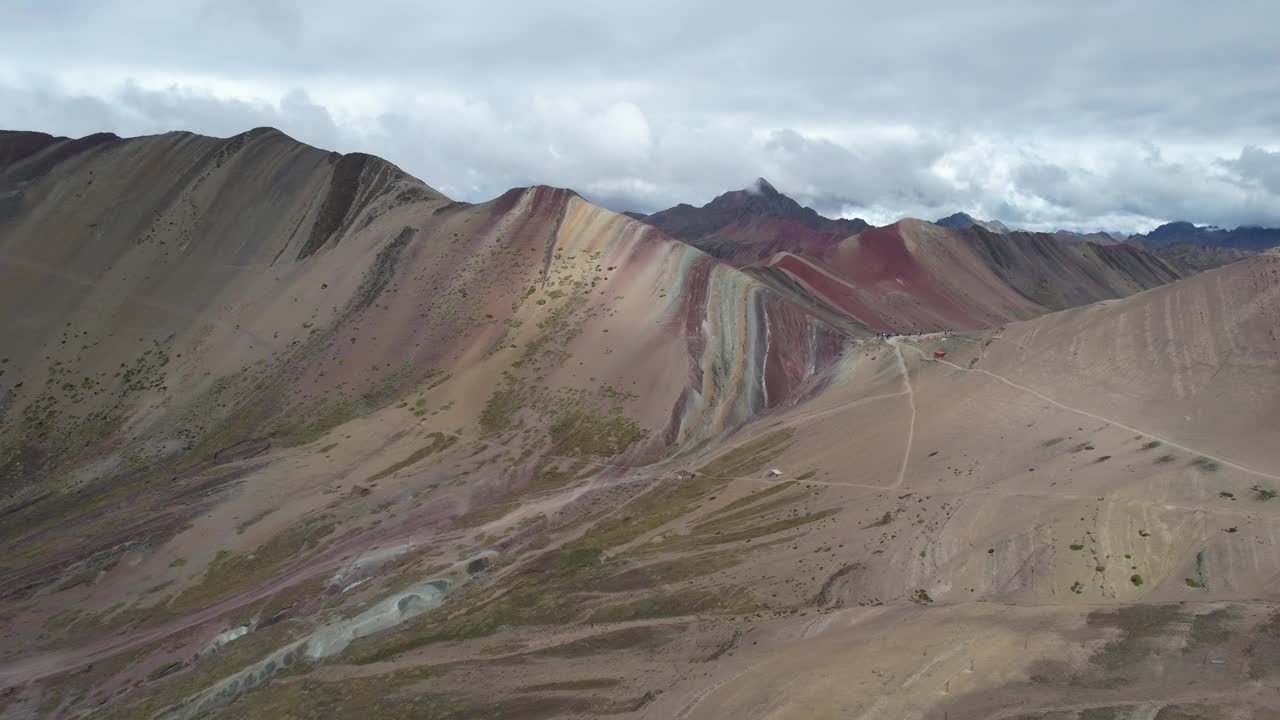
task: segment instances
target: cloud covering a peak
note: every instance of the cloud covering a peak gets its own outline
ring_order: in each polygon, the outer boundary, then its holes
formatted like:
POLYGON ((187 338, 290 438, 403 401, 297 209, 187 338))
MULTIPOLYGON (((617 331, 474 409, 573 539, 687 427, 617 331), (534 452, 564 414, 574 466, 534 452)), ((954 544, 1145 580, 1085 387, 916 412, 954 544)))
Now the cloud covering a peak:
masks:
POLYGON ((1279 24, 1280 6, 1264 3, 1127 2, 1056 6, 1024 2, 874 4, 803 2, 780 9, 775 3, 648 3, 642 10, 580 0, 543 7, 510 1, 455 6, 372 0, 360 4, 279 0, 174 3, 145 0, 111 8, 84 0, 12 5, 0 30, 0 127, 79 135, 105 130, 131 136, 180 129, 224 136, 267 124, 320 148, 377 153, 459 200, 486 200, 509 187, 537 183, 569 186, 609 208, 650 211, 683 202, 699 204, 759 177, 824 214, 886 223, 904 216, 935 218, 959 211, 1033 229, 1142 231, 1172 218, 1225 226, 1280 223, 1280 55, 1262 28, 1279 24))

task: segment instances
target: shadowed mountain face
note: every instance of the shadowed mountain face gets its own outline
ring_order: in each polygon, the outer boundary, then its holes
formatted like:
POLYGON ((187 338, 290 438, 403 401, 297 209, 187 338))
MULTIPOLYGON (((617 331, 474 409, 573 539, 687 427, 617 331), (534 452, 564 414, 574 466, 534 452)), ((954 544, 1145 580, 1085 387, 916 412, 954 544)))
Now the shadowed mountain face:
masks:
POLYGON ((1280 229, 1244 226, 1229 230, 1214 227, 1196 226, 1188 222, 1180 221, 1163 225, 1145 235, 1134 235, 1129 238, 1128 243, 1147 250, 1186 272, 1196 272, 1226 265, 1266 249, 1280 246, 1280 229))
POLYGON ((561 188, 517 188, 483 204, 456 203, 377 157, 330 154, 264 128, 223 140, 178 132, 140 139, 0 133, 0 718, 478 718, 1083 717, 1085 711, 1195 718, 1227 705, 1233 717, 1275 718, 1280 677, 1280 556, 1268 550, 1280 535, 1280 459, 1272 430, 1280 421, 1280 256, 1273 251, 1185 279, 1134 247, 1059 243, 1046 235, 949 229, 914 220, 846 233, 766 187, 716 200, 756 220, 786 213, 811 243, 733 265, 561 188), (975 331, 883 340, 873 328, 979 328, 975 331), (1206 658, 1228 660, 1231 672, 1206 673, 1206 658))
POLYGON ((1176 280, 1183 274, 1159 258, 1128 245, 1102 245, 1090 242, 1063 244, 1050 234, 1021 232, 995 233, 974 226, 961 234, 964 240, 1009 285, 1047 310, 1060 310, 1106 299, 1120 298, 1176 280))
POLYGON ((1063 230, 1059 230, 1052 233, 1055 238, 1063 242, 1070 243, 1091 242, 1100 245, 1113 245, 1125 242, 1125 236, 1121 234, 1100 231, 1087 233, 1081 233, 1063 230))
POLYGON ((1258 251, 1280 246, 1280 229, 1251 226, 1243 226, 1230 230, 1207 226, 1196 226, 1184 220, 1161 225, 1147 234, 1134 236, 1133 242, 1143 247, 1157 248, 1180 244, 1206 246, 1248 251, 1258 251))
MULTIPOLYGON (((518 189, 476 206, 452 201, 379 158, 321 152, 266 128, 224 140, 180 133, 126 140, 106 135, 77 141, 32 134, 1 135, 0 296, 5 321, 0 330, 0 489, 6 521, 1 537, 0 603, 40 627, 56 615, 89 611, 110 597, 145 608, 101 631, 81 627, 83 661, 125 649, 106 638, 126 626, 149 639, 248 607, 270 594, 333 575, 356 554, 408 547, 525 492, 562 488, 612 463, 643 465, 713 444, 754 418, 821 390, 850 341, 844 333, 750 277, 643 224, 590 205, 570 191, 544 187, 518 189), (464 462, 407 494, 385 478, 433 453, 464 462), (49 600, 70 576, 98 574, 119 564, 122 553, 148 561, 49 600), (371 508, 402 504, 395 520, 368 525, 371 508), (145 594, 157 574, 173 575, 171 591, 145 594), (279 575, 307 556, 303 578, 279 575), (255 546, 263 541, 288 548, 282 556, 255 546)), ((472 555, 518 540, 518 533, 575 518, 613 484, 603 480, 598 491, 577 487, 552 505, 514 520, 520 529, 470 544, 472 555)), ((62 641, 11 626, 0 657, 0 681, 43 678, 49 670, 16 659, 62 641)), ((46 706, 68 713, 86 698, 65 694, 46 706)), ((466 578, 440 569, 438 586, 448 589, 466 578)))
POLYGON ((1190 243, 1177 243, 1158 247, 1149 252, 1164 260, 1185 274, 1189 274, 1219 267, 1233 263, 1256 254, 1255 251, 1208 245, 1202 245, 1190 243))
MULTIPOLYGON (((455 203, 381 159, 316 151, 271 130, 257 130, 224 141, 184 134, 89 143, 14 135, 6 137, 5 214, 0 219, 4 307, 30 309, 6 323, 3 482, 7 491, 47 476, 82 451, 114 468, 119 441, 156 432, 141 463, 257 437, 309 437, 309 426, 360 414, 432 375, 460 384, 485 361, 521 350, 522 365, 533 369, 549 361, 524 346, 531 342, 550 358, 592 326, 589 322, 641 302, 644 316, 628 309, 606 344, 613 347, 687 345, 682 354, 651 355, 651 372, 676 376, 660 383, 666 398, 646 398, 645 423, 652 433, 648 453, 664 453, 665 442, 713 435, 784 399, 807 379, 796 364, 816 372, 841 343, 831 330, 763 287, 696 250, 587 204, 571 192, 546 188, 516 190, 481 206, 455 203), (816 336, 814 348, 827 359, 808 357, 805 345, 763 345, 763 334, 816 336), (717 329, 715 341, 696 339, 706 321, 717 329), (636 298, 636 282, 663 302, 636 298), (732 374, 734 386, 724 388, 719 373, 732 374), (533 327, 563 333, 553 340, 533 327)), ((623 377, 630 386, 643 378, 628 368, 629 352, 584 363, 584 375, 599 375, 594 392, 623 377)))

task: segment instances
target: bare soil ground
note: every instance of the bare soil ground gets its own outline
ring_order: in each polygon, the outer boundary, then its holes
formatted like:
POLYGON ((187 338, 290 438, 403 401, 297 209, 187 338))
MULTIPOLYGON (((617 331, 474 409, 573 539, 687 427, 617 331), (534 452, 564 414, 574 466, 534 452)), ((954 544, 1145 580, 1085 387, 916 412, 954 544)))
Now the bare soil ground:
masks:
POLYGON ((266 133, 238 141, 259 150, 250 163, 232 141, 179 137, 98 149, 124 186, 135 163, 188 162, 188 190, 157 199, 164 221, 101 258, 75 242, 36 244, 22 239, 43 222, 70 233, 120 192, 79 189, 93 163, 23 188, 33 206, 0 225, 6 309, 37 299, 33 313, 6 312, 5 339, 31 338, 5 366, 5 497, 0 523, 0 717, 219 717, 1072 718, 1268 718, 1280 716, 1280 453, 1273 430, 1280 425, 1280 255, 1266 254, 1135 295, 983 331, 880 339, 847 335, 745 275, 644 227, 551 187, 514 191, 486 205, 460 206, 376 163, 353 180, 325 155, 308 155, 266 133), (282 192, 277 213, 241 218, 242 192, 227 173, 240 161, 239 178, 290 177, 298 195, 282 192), (260 246, 235 246, 201 233, 210 226, 262 232, 260 246), (67 192, 82 192, 83 217, 65 210, 67 192), (334 219, 349 192, 360 211, 334 219), (178 281, 146 276, 167 262, 178 281), (323 212, 301 199, 338 197, 323 212), (337 239, 312 243, 320 225, 337 239))

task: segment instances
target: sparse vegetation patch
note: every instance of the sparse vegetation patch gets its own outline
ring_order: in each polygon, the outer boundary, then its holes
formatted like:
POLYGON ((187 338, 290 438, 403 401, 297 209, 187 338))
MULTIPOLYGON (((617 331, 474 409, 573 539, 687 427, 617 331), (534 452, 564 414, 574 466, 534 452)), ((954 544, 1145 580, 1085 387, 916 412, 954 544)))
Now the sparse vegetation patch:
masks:
POLYGON ((445 450, 457 442, 457 436, 449 435, 439 432, 435 432, 428 436, 432 440, 431 444, 423 447, 413 453, 406 458, 380 471, 369 478, 368 482, 373 482, 389 476, 400 470, 415 464, 437 452, 445 450))
POLYGON ((1258 485, 1251 486, 1251 491, 1255 500, 1262 501, 1273 499, 1277 496, 1277 491, 1258 485))
POLYGON ((763 470, 769 462, 778 456, 790 446, 794 430, 787 427, 751 441, 720 455, 699 470, 701 474, 716 477, 750 476, 763 470))

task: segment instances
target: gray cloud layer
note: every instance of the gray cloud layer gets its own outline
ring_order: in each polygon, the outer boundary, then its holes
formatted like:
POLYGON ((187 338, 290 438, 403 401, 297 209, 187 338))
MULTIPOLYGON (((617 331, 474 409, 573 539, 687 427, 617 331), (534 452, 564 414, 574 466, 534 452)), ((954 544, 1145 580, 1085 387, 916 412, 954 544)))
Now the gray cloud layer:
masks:
POLYGON ((1031 228, 1137 230, 1174 218, 1224 225, 1280 223, 1280 54, 1266 29, 1280 25, 1280 7, 1273 3, 1110 0, 1104 3, 955 2, 650 2, 638 8, 587 1, 549 3, 292 2, 287 0, 138 1, 121 8, 84 0, 7 3, 0 31, 0 126, 78 135, 104 130, 130 135, 185 129, 223 136, 268 124, 319 147, 380 154, 459 200, 486 199, 514 185, 541 183, 569 186, 614 209, 652 210, 683 201, 699 203, 757 176, 828 214, 859 215, 880 223, 906 215, 931 218, 958 210, 1031 228))

